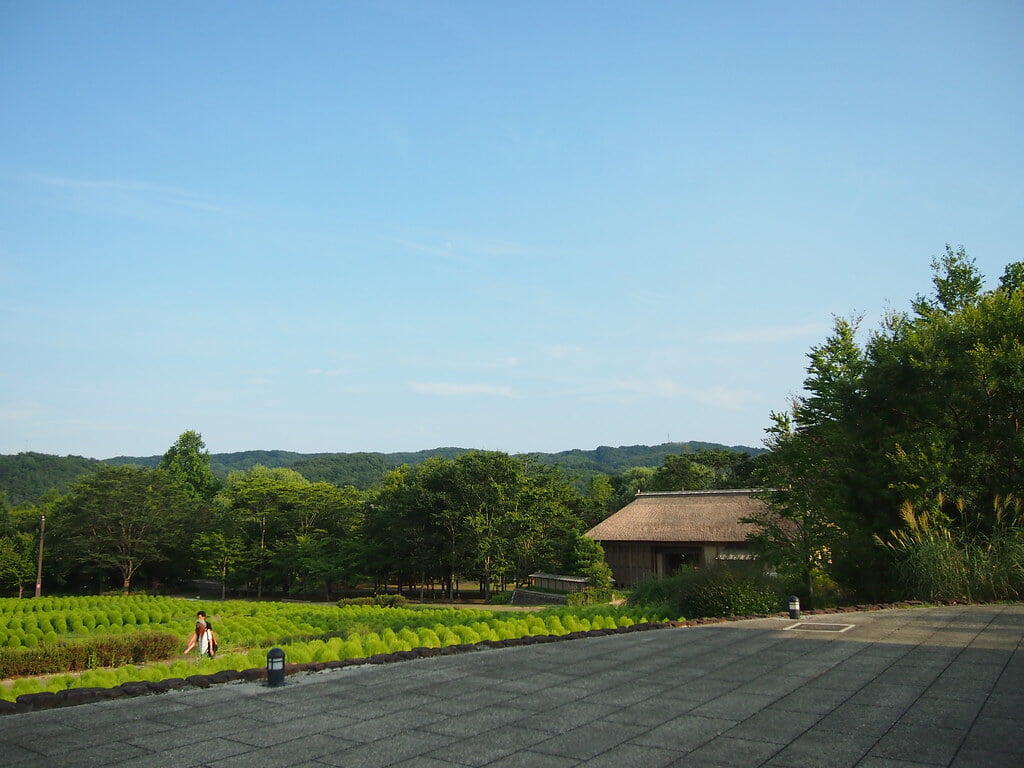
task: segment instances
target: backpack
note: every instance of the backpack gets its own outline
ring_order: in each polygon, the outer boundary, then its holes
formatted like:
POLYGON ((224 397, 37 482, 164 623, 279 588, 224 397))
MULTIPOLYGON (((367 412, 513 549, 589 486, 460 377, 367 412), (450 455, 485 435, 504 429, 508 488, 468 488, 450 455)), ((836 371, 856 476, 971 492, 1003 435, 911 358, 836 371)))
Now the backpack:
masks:
POLYGON ((212 626, 207 619, 206 625, 207 631, 211 633, 211 638, 207 648, 207 654, 213 658, 218 648, 218 644, 215 637, 212 633, 212 626))

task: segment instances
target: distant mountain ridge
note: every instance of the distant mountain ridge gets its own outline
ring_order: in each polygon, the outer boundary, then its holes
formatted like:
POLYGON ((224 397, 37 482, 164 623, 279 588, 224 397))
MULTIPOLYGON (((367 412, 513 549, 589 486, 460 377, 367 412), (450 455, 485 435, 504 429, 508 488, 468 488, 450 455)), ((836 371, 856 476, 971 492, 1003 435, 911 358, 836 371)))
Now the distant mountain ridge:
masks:
MULTIPOLYGON (((340 486, 351 485, 363 491, 379 482, 388 471, 402 465, 415 465, 433 457, 454 458, 475 449, 442 447, 414 452, 301 453, 279 450, 263 450, 210 454, 212 471, 223 480, 231 471, 248 471, 258 464, 272 468, 288 468, 297 471, 312 482, 329 482, 340 486)), ((120 456, 102 460, 71 456, 64 457, 28 452, 14 455, 0 455, 0 492, 6 492, 8 504, 35 503, 51 488, 63 494, 73 482, 102 464, 143 466, 153 468, 159 465, 163 455, 143 457, 120 456)), ((729 450, 756 455, 762 453, 764 449, 695 441, 663 443, 659 445, 601 446, 593 450, 576 449, 555 453, 522 453, 543 464, 558 465, 569 475, 618 474, 630 468, 660 466, 666 456, 708 450, 729 450)))

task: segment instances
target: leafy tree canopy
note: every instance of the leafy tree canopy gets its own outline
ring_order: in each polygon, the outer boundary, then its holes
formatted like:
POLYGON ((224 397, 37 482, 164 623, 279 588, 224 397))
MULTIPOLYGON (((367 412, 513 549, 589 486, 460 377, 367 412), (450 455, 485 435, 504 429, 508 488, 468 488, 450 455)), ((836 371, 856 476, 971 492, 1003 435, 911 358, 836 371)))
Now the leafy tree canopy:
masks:
POLYGON ((181 434, 175 444, 170 447, 161 460, 159 467, 183 484, 195 499, 211 499, 217 488, 217 482, 211 468, 211 459, 200 434, 190 430, 181 434))
MULTIPOLYGON (((840 581, 865 594, 881 594, 887 586, 885 563, 873 538, 901 525, 900 510, 905 501, 920 509, 934 507, 936 499, 963 500, 974 510, 993 510, 997 498, 1020 493, 1024 483, 1024 292, 1019 283, 1021 264, 1009 265, 998 289, 982 291, 982 277, 964 250, 947 248, 944 256, 934 261, 933 295, 914 299, 913 314, 894 314, 861 345, 856 341, 857 321, 837 320, 832 334, 823 345, 811 349, 804 394, 795 399, 788 414, 774 414, 775 426, 759 476, 762 485, 778 490, 768 498, 776 512, 806 534, 799 540, 804 551, 789 559, 812 564, 827 549, 827 562, 821 563, 840 581)), ((952 508, 936 511, 956 526, 957 516, 952 508)), ((984 513, 970 518, 984 528, 993 525, 984 513)))

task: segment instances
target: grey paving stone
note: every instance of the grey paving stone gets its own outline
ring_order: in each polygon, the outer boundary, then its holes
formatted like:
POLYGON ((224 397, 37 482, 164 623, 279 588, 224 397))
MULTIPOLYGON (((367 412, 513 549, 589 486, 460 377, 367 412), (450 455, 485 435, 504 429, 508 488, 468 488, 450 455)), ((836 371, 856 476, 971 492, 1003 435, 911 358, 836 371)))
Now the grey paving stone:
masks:
POLYGON ((647 731, 631 740, 642 745, 687 752, 695 749, 715 737, 729 730, 738 724, 736 720, 703 717, 692 715, 685 715, 673 719, 647 731))
POLYGON ((507 692, 492 689, 488 687, 479 687, 474 691, 464 692, 454 696, 446 696, 439 692, 432 694, 432 701, 421 706, 423 710, 451 716, 474 712, 494 706, 512 706, 516 708, 533 710, 547 706, 552 702, 564 703, 578 698, 578 693, 562 689, 546 689, 535 694, 521 694, 510 696, 507 692))
POLYGON ((332 716, 320 716, 299 720, 292 720, 273 724, 255 723, 250 727, 230 732, 226 737, 237 742, 256 747, 265 747, 288 742, 314 734, 327 733, 338 738, 343 738, 345 731, 353 727, 353 721, 332 716))
POLYGON ((522 728, 512 725, 492 729, 483 733, 474 731, 476 735, 456 741, 430 752, 425 756, 471 766, 482 766, 517 752, 523 749, 536 749, 536 744, 548 738, 549 734, 531 729, 522 728))
POLYGON ((928 667, 907 665, 901 665, 890 668, 883 677, 884 681, 906 686, 912 686, 924 691, 937 681, 941 675, 943 668, 939 667, 932 668, 928 667))
POLYGON ((948 765, 958 750, 964 738, 966 731, 919 724, 902 724, 898 723, 886 732, 870 752, 870 756, 927 763, 939 765, 948 765))
POLYGON ((852 695, 863 687, 867 683, 874 679, 875 675, 866 673, 864 671, 855 669, 847 670, 832 669, 815 678, 813 682, 816 687, 824 688, 839 691, 852 695))
POLYGON ((902 708, 869 706, 848 701, 842 704, 823 718, 814 726, 813 730, 868 738, 873 740, 881 737, 896 723, 904 712, 902 708))
POLYGON ((600 754, 644 732, 643 727, 630 724, 605 721, 596 721, 554 736, 532 746, 533 751, 581 759, 588 759, 600 754))
POLYGON ((691 711, 696 704, 692 702, 674 699, 664 699, 655 697, 648 700, 630 704, 616 709, 605 715, 604 719, 614 722, 630 723, 654 727, 691 711))
POLYGON ((516 725, 556 734, 567 732, 586 724, 602 719, 609 714, 617 712, 619 708, 612 704, 589 702, 585 705, 569 704, 558 707, 517 720, 516 725))
POLYGON ((394 764, 394 768, 460 768, 466 764, 439 759, 425 756, 419 756, 394 764))
POLYGON ((964 749, 978 751, 985 751, 1011 754, 1017 756, 1021 765, 1024 765, 1024 730, 1021 726, 1021 720, 1017 718, 990 717, 982 713, 972 725, 964 742, 964 749))
POLYGON ((43 765, 51 760, 40 753, 15 743, 8 741, 4 741, 3 746, 3 759, 5 764, 9 766, 15 766, 29 768, 30 766, 43 765))
POLYGON ((473 712, 461 714, 456 717, 443 717, 422 726, 424 730, 435 733, 445 734, 458 737, 464 737, 468 734, 480 733, 507 725, 514 724, 523 719, 536 715, 535 711, 504 705, 497 705, 473 712))
POLYGON ((584 764, 589 768, 658 768, 675 764, 683 757, 683 753, 672 750, 639 745, 634 743, 626 742, 617 745, 587 760, 584 764))
POLYGON ((983 704, 976 700, 954 700, 931 697, 921 697, 908 708, 900 718, 900 724, 906 724, 929 725, 966 731, 970 728, 982 708, 983 704))
POLYGON ((912 705, 923 693, 927 686, 922 685, 900 685, 887 682, 880 682, 876 680, 864 686, 848 699, 852 703, 873 706, 896 707, 906 708, 912 705))
POLYGON ((686 755, 685 762, 690 765, 727 766, 731 768, 746 768, 759 765, 769 759, 783 748, 778 744, 731 737, 726 734, 715 738, 686 755))
POLYGON ((388 714, 371 720, 361 721, 331 731, 329 735, 355 742, 372 742, 417 728, 427 728, 450 722, 451 719, 439 713, 413 709, 388 714))
POLYGON ((742 720, 762 710, 777 700, 777 697, 773 697, 742 693, 726 693, 706 703, 691 709, 690 714, 714 718, 742 720))
MULTIPOLYGON (((675 690, 673 686, 654 681, 648 678, 641 678, 630 684, 622 685, 612 689, 589 694, 585 697, 572 699, 582 705, 589 702, 600 703, 613 703, 620 707, 628 707, 666 698, 675 690)), ((573 693, 572 689, 546 689, 542 695, 551 695, 563 693, 573 693)))
POLYGON ((950 764, 950 768, 1020 768, 1022 761, 1021 754, 1005 753, 971 749, 961 749, 950 764))
POLYGON ((866 754, 874 744, 873 740, 858 739, 852 736, 830 732, 811 730, 796 739, 762 764, 790 768, 848 768, 857 764, 866 754))
POLYGON ((1010 694, 999 694, 995 693, 989 696, 983 705, 982 712, 985 717, 1007 718, 1011 719, 1024 720, 1024 688, 1021 688, 1010 694))
POLYGON ((147 754, 146 750, 123 743, 112 742, 94 745, 63 754, 51 753, 45 758, 46 762, 39 764, 52 765, 59 765, 65 763, 64 755, 77 766, 85 768, 96 766, 106 766, 123 759, 129 759, 147 754))
POLYGON ((695 701, 703 703, 735 690, 740 684, 735 681, 718 680, 708 677, 702 677, 682 683, 666 692, 664 696, 695 701))
MULTIPOLYGON (((575 766, 582 765, 581 761, 575 759, 557 755, 549 755, 526 750, 521 750, 488 764, 487 768, 571 768, 575 766)), ((587 765, 592 764, 588 761, 587 765)))
POLYGON ((452 737, 421 731, 413 730, 399 733, 375 742, 361 744, 336 753, 325 755, 318 758, 321 764, 351 768, 355 766, 362 768, 377 768, 381 766, 387 766, 446 747, 454 741, 452 737))
POLYGON ((725 735, 730 737, 761 741, 782 745, 787 744, 814 726, 822 718, 820 714, 781 710, 776 708, 768 708, 753 715, 726 732, 725 735))
POLYGON ((246 753, 250 754, 254 751, 252 746, 227 739, 219 738, 201 742, 196 742, 157 753, 149 752, 124 761, 119 758, 113 762, 121 768, 148 768, 152 766, 173 766, 183 768, 190 768, 204 765, 211 761, 246 753))
POLYGON ((349 747, 351 743, 322 734, 315 734, 306 738, 255 750, 220 759, 208 761, 204 764, 214 768, 280 768, 316 761, 323 756, 336 754, 349 747))
POLYGON ((833 710, 848 698, 848 693, 840 690, 819 687, 815 685, 807 685, 778 700, 774 705, 778 709, 790 711, 825 714, 833 710))
POLYGON ((742 683, 739 687, 734 689, 734 693, 741 694, 748 694, 760 696, 768 696, 776 700, 797 690, 808 681, 804 679, 788 675, 783 670, 777 674, 763 675, 756 680, 742 683))
MULTIPOLYGON (((916 761, 909 761, 890 758, 868 756, 857 763, 857 768, 924 768, 929 765, 934 764, 916 761)), ((945 763, 940 764, 945 766, 945 763)))

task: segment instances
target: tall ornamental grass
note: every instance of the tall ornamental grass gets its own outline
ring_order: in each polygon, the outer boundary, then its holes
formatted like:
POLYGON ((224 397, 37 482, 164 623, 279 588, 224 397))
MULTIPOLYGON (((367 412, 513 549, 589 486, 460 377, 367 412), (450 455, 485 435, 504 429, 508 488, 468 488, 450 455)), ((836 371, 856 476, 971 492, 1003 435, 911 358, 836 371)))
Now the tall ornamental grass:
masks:
POLYGON ((890 532, 887 538, 876 537, 876 541, 887 549, 893 557, 901 597, 932 601, 952 600, 974 602, 1024 599, 1024 510, 1019 497, 995 497, 993 515, 983 518, 991 523, 983 525, 981 515, 973 515, 962 498, 955 505, 959 520, 942 512, 943 500, 940 496, 935 509, 917 512, 908 501, 900 511, 905 527, 890 532))

